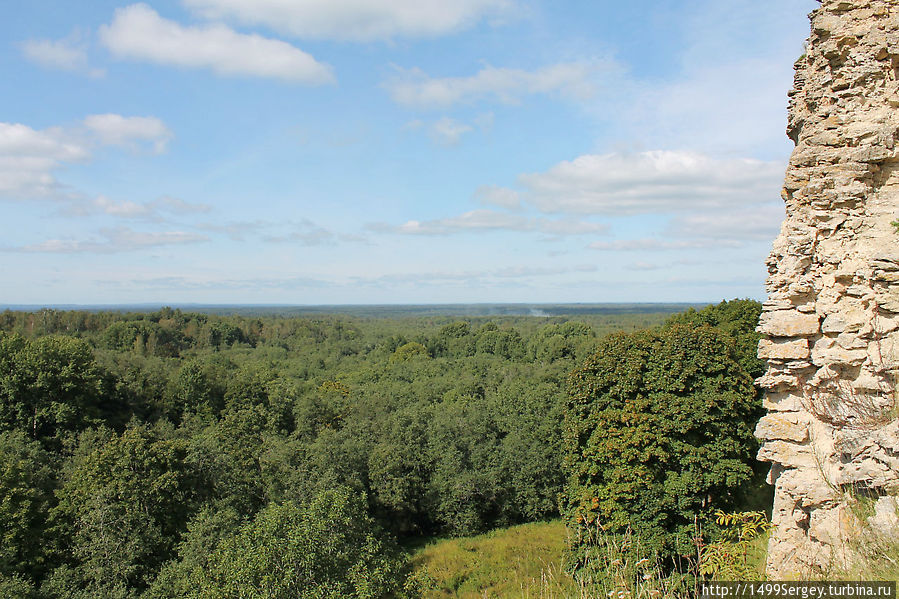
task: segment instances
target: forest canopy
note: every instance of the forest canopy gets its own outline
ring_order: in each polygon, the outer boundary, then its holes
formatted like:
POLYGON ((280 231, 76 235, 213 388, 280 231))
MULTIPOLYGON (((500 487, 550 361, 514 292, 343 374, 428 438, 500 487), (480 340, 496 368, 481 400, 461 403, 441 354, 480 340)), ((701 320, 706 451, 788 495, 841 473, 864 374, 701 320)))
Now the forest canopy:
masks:
POLYGON ((598 496, 602 513, 619 523, 640 524, 662 549, 703 494, 738 497, 738 488, 752 477, 748 424, 755 410, 746 335, 755 303, 726 304, 670 318, 665 314, 581 315, 575 317, 394 318, 218 316, 165 309, 150 313, 6 312, 0 315, 0 509, 5 529, 0 539, 0 589, 12 597, 376 597, 416 595, 400 541, 437 535, 461 535, 558 516, 560 507, 569 516, 598 496), (665 459, 642 479, 656 507, 641 506, 613 482, 633 471, 633 452, 665 459), (578 438, 617 438, 618 445, 576 447, 578 438), (691 456, 677 478, 670 467, 679 453, 691 456), (605 479, 586 474, 600 460, 607 467, 605 479), (721 446, 698 441, 722 434, 721 446), (626 435, 614 427, 633 423, 626 435), (728 429, 727 418, 742 419, 728 429))

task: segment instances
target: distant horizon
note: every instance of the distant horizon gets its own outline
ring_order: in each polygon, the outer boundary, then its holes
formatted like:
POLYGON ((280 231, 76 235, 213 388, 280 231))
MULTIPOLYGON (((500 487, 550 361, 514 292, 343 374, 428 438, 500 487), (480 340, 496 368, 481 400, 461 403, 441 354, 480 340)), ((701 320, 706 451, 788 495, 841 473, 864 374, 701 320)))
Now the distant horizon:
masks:
POLYGON ((545 303, 598 297, 607 302, 658 301, 692 303, 696 297, 763 297, 767 258, 785 213, 780 191, 792 144, 784 131, 794 60, 803 53, 815 0, 591 2, 533 0, 280 2, 273 0, 112 0, 85 3, 34 0, 14 5, 0 24, 0 77, 12 83, 0 98, 0 264, 4 277, 0 297, 14 305, 167 304, 174 296, 192 304, 375 305, 506 301, 522 297, 545 303))
POLYGON ((690 308, 700 308, 718 302, 632 302, 598 303, 577 302, 567 303, 503 303, 381 304, 228 304, 172 303, 151 303, 112 304, 0 304, 0 311, 23 312, 38 312, 42 310, 102 312, 131 312, 148 313, 167 308, 184 312, 195 312, 212 314, 267 315, 301 316, 306 315, 341 315, 363 317, 422 317, 441 316, 464 317, 549 317, 610 314, 680 312, 690 308))

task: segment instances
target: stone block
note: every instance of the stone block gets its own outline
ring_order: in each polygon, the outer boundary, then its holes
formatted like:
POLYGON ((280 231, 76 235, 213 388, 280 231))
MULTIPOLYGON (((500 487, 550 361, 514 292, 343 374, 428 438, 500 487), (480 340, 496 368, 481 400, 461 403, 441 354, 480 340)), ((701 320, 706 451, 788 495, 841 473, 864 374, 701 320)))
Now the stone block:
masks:
POLYGON ((803 445, 781 440, 772 440, 764 443, 759 450, 757 457, 758 461, 769 462, 775 462, 789 468, 818 468, 818 461, 811 446, 804 444, 803 445))
POLYGON ((759 343, 758 352, 759 359, 782 360, 796 360, 808 358, 810 354, 808 339, 801 339, 786 341, 774 341, 767 339, 761 339, 759 343))
POLYGON ((760 419, 755 430, 755 437, 764 440, 782 440, 802 443, 809 439, 808 424, 801 414, 794 412, 768 414, 760 419))
POLYGON ((792 310, 778 310, 776 311, 763 313, 757 330, 762 333, 774 337, 791 337, 810 336, 818 334, 820 330, 820 323, 817 315, 804 313, 792 310))

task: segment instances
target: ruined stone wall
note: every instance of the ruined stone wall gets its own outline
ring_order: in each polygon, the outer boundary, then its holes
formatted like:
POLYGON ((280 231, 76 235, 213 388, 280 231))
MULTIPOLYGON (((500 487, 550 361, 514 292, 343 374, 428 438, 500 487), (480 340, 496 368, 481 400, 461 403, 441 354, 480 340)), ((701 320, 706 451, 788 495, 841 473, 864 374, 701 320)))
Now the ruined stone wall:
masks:
POLYGON ((862 525, 884 535, 898 524, 894 495, 899 494, 899 425, 896 420, 896 377, 899 367, 899 235, 891 224, 899 214, 899 0, 825 0, 811 15, 812 27, 806 54, 797 61, 794 88, 790 93, 788 133, 796 145, 789 163, 783 192, 787 216, 768 260, 767 298, 760 324, 759 357, 768 361, 768 373, 757 382, 765 389, 766 414, 755 432, 763 441, 758 458, 773 463, 768 481, 775 485, 773 518, 776 528, 769 546, 768 571, 772 578, 796 578, 829 571, 855 556, 852 539, 862 525), (852 507, 863 496, 874 516, 861 516, 852 507))

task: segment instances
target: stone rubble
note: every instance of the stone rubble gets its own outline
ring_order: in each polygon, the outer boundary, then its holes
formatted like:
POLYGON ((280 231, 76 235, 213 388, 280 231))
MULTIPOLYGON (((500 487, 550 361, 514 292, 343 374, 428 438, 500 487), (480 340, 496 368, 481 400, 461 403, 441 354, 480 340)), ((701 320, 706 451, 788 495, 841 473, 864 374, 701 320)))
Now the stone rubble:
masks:
POLYGON ((763 442, 758 458, 772 464, 769 480, 775 487, 773 518, 776 527, 769 544, 768 575, 774 579, 802 578, 832 572, 834 567, 853 558, 852 535, 858 528, 852 507, 859 494, 875 500, 868 524, 881 535, 898 533, 895 495, 899 492, 899 425, 896 402, 899 367, 899 235, 891 223, 899 218, 899 0, 825 0, 811 15, 811 32, 804 55, 797 60, 786 134, 795 142, 782 193, 787 215, 768 261, 767 298, 758 330, 765 335, 759 345, 759 357, 768 361, 768 372, 756 382, 766 391, 765 406, 769 413, 759 422, 755 433, 763 442))

